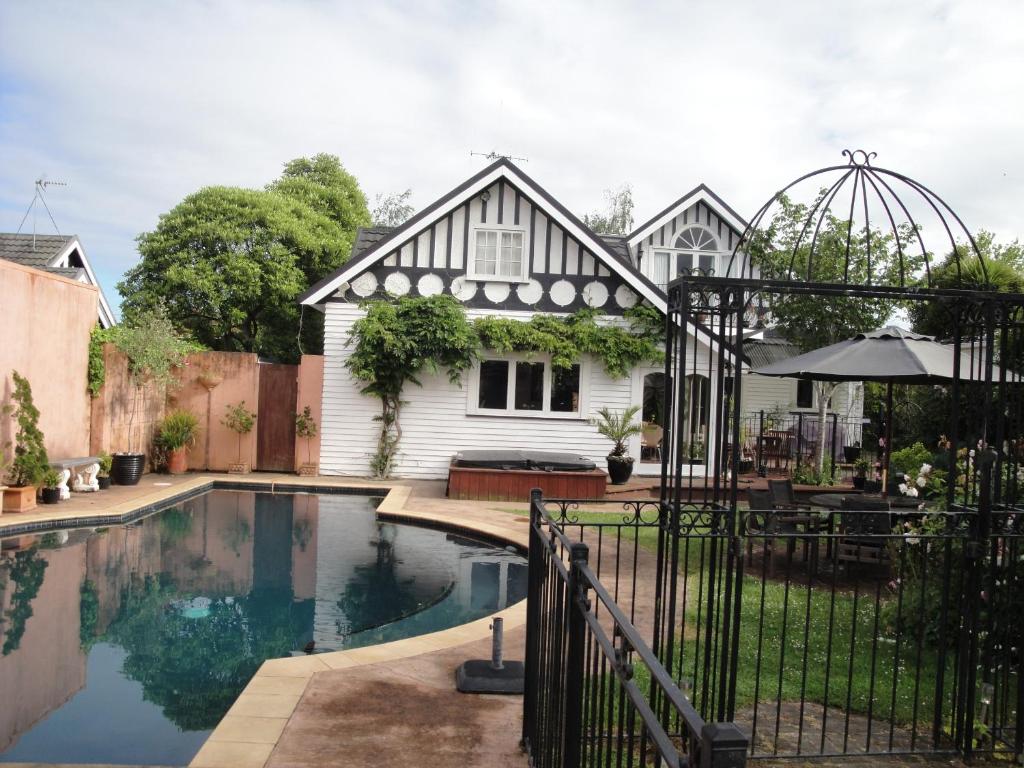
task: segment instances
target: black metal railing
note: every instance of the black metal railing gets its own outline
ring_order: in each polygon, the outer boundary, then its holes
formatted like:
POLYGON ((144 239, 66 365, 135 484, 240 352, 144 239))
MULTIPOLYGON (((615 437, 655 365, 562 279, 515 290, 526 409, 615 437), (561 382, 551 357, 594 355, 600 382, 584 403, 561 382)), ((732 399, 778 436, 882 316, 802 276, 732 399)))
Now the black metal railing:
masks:
POLYGON ((558 502, 559 513, 551 517, 538 490, 531 498, 529 581, 523 733, 523 744, 533 767, 598 765, 743 766, 748 740, 731 723, 709 723, 698 713, 634 624, 638 609, 654 593, 637 576, 642 532, 662 531, 659 522, 643 515, 653 507, 648 502, 625 502, 627 514, 618 520, 591 522, 569 513, 580 502, 558 502), (600 576, 603 563, 607 569, 608 588, 600 576))
MULTIPOLYGON (((794 474, 807 467, 814 467, 820 440, 824 440, 823 453, 826 471, 835 482, 855 475, 854 463, 861 459, 874 461, 876 452, 873 446, 865 447, 866 426, 864 418, 842 416, 836 413, 826 414, 823 428, 818 414, 803 411, 780 413, 762 410, 755 413, 747 413, 741 416, 739 422, 741 471, 756 471, 760 474, 794 474)), ((727 466, 730 462, 731 455, 726 457, 727 466)))

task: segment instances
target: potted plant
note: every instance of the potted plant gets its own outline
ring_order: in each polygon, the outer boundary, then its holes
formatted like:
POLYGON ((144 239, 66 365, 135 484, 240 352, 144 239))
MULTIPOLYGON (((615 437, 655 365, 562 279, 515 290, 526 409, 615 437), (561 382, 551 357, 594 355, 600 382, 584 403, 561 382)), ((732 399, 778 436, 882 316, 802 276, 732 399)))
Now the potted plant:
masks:
POLYGON ((864 490, 866 479, 870 464, 866 459, 857 459, 855 463, 855 473, 853 479, 853 488, 864 490))
POLYGON ((298 473, 301 476, 314 476, 317 474, 318 464, 311 461, 311 455, 310 440, 318 435, 318 429, 316 421, 313 419, 310 406, 306 405, 301 413, 297 413, 295 418, 296 430, 296 436, 305 440, 307 451, 307 461, 299 466, 298 473))
POLYGON ((235 474, 243 474, 248 473, 250 468, 248 462, 243 462, 241 445, 242 437, 252 431, 256 418, 256 414, 245 407, 245 401, 232 405, 228 404, 226 415, 221 424, 238 434, 238 459, 236 463, 229 465, 229 472, 235 474))
POLYGON ((112 457, 109 453, 101 452, 98 457, 99 469, 97 476, 97 482, 100 490, 104 490, 109 489, 111 482, 110 474, 112 465, 112 457))
POLYGON ((111 473, 114 483, 121 485, 136 485, 145 469, 146 454, 132 450, 142 439, 136 440, 134 424, 141 403, 145 398, 145 390, 151 385, 163 391, 173 380, 173 369, 183 364, 186 355, 199 349, 197 345, 183 337, 175 330, 165 307, 161 305, 152 310, 138 312, 131 321, 115 327, 112 336, 113 343, 127 358, 129 378, 134 389, 128 423, 128 451, 114 453, 111 473))
POLYGON ((42 480, 41 497, 44 504, 57 504, 60 500, 60 487, 63 475, 50 467, 44 474, 42 480))
POLYGON ((198 430, 198 417, 188 410, 177 410, 167 415, 157 428, 157 434, 155 440, 159 447, 166 455, 166 469, 169 474, 181 474, 187 471, 187 452, 194 445, 198 430))
POLYGON ((590 420, 599 433, 614 442, 613 449, 607 457, 608 471, 612 484, 622 484, 628 481, 632 473, 634 460, 627 452, 626 440, 642 433, 642 424, 632 421, 640 409, 639 406, 632 406, 619 413, 614 412, 605 407, 598 410, 598 418, 590 420))
POLYGON ((36 505, 37 487, 50 466, 44 443, 44 436, 38 427, 39 412, 33 402, 30 383, 15 370, 13 376, 15 387, 12 395, 13 405, 9 410, 13 412, 18 428, 14 442, 14 451, 8 474, 9 487, 3 491, 3 511, 18 512, 33 509, 36 505))

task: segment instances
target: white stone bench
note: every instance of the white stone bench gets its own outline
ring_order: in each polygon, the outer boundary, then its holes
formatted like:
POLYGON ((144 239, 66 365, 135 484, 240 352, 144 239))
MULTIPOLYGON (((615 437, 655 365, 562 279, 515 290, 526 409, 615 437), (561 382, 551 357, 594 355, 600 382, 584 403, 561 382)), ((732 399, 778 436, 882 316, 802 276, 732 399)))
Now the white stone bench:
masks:
POLYGON ((60 491, 60 498, 64 500, 70 498, 70 490, 77 492, 91 492, 100 490, 96 479, 99 471, 99 457, 91 456, 66 459, 53 460, 49 462, 51 468, 58 470, 61 474, 60 491), (73 478, 69 491, 68 481, 73 478))

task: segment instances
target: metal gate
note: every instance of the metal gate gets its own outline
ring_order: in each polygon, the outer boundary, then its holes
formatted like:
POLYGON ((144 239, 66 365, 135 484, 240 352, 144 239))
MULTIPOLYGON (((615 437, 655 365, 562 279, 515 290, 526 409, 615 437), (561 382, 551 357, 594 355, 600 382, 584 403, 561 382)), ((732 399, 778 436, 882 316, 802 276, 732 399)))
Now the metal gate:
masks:
POLYGON ((292 472, 295 468, 295 406, 297 399, 298 366, 293 365, 260 363, 258 367, 259 373, 259 393, 257 427, 257 456, 256 469, 260 471, 292 472))

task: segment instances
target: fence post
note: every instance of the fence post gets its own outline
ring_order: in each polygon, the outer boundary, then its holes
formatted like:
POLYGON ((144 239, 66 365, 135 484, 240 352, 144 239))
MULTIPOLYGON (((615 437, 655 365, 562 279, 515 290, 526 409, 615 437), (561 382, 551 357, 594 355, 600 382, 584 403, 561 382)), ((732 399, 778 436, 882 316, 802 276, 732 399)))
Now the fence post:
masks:
POLYGON ((764 411, 763 409, 759 411, 759 427, 757 443, 757 474, 762 477, 766 475, 766 471, 763 461, 764 420, 764 411))
MULTIPOLYGON (((799 470, 801 466, 803 441, 803 413, 801 412, 797 414, 796 456, 796 469, 799 470)), ((823 435, 822 437, 818 439, 823 439, 823 435)))
POLYGON ((720 722, 718 723, 708 723, 703 726, 700 736, 701 743, 699 768, 743 768, 746 764, 746 760, 749 743, 747 738, 737 725, 731 722, 720 722))
POLYGON ((834 413, 832 415, 831 453, 831 480, 833 485, 835 484, 835 480, 837 459, 836 455, 837 443, 838 414, 834 413))
POLYGON ((584 615, 586 610, 588 585, 580 567, 588 563, 589 547, 581 542, 575 542, 570 551, 570 568, 566 599, 567 623, 566 683, 565 687, 563 745, 563 768, 577 768, 580 764, 583 727, 584 667, 584 647, 586 627, 584 615))
POLYGON ((528 560, 528 584, 526 628, 526 646, 524 666, 524 691, 521 746, 529 751, 536 746, 536 721, 539 679, 539 647, 541 592, 545 575, 544 570, 545 566, 543 549, 545 543, 539 533, 541 521, 542 499, 542 489, 536 488, 531 490, 530 499, 530 518, 528 560))

